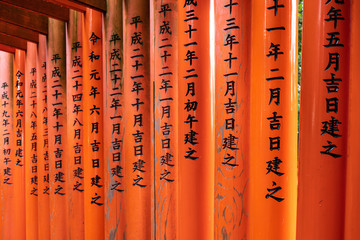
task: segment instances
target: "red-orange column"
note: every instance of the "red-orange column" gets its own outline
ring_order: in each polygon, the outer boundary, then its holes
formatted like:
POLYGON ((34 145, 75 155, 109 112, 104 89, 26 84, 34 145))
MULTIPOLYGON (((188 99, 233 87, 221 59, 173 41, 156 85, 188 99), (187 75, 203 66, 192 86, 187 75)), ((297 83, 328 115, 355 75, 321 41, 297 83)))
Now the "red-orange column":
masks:
POLYGON ((37 155, 38 163, 37 161, 38 179, 38 234, 39 240, 50 240, 50 201, 49 197, 50 193, 49 182, 49 155, 48 148, 49 144, 48 137, 48 122, 47 93, 46 56, 47 45, 46 47, 47 40, 45 35, 40 35, 39 39, 37 55, 37 144, 37 155))
POLYGON ((67 167, 68 159, 66 143, 67 139, 67 113, 66 109, 67 105, 66 96, 66 50, 65 27, 65 23, 49 18, 48 48, 47 53, 47 91, 48 97, 47 101, 48 107, 48 128, 50 172, 49 178, 50 184, 50 227, 51 239, 68 239, 68 203, 66 187, 67 181, 67 167))
POLYGON ((179 215, 178 230, 180 239, 206 239, 210 240, 214 238, 214 158, 215 150, 214 146, 213 101, 213 86, 211 77, 210 52, 210 0, 194 1, 183 0, 178 2, 178 10, 179 18, 178 22, 179 50, 178 54, 179 78, 178 104, 179 120, 179 156, 178 160, 179 172, 179 198, 178 196, 179 215))
POLYGON ((104 83, 104 163, 105 170, 104 174, 105 180, 105 239, 122 239, 125 233, 125 228, 126 224, 125 217, 125 198, 124 177, 125 159, 123 155, 124 126, 123 122, 124 116, 123 112, 124 101, 123 96, 124 92, 123 69, 123 35, 122 0, 107 0, 107 10, 105 18, 105 42, 106 80, 104 83))
POLYGON ((103 54, 102 13, 91 9, 87 9, 84 17, 83 46, 83 78, 84 126, 84 191, 84 199, 85 235, 85 239, 104 239, 104 204, 105 200, 104 193, 104 151, 103 126, 104 118, 103 113, 104 109, 103 104, 103 83, 104 79, 103 66, 104 57, 103 54))
POLYGON ((349 1, 334 0, 330 1, 318 1, 304 0, 302 60, 299 150, 299 189, 297 235, 297 239, 343 239, 344 235, 345 179, 347 150, 346 146, 347 142, 348 100, 349 43, 349 37, 350 5, 349 1))
POLYGON ((13 131, 15 135, 13 141, 13 162, 14 160, 13 179, 14 195, 12 200, 14 204, 13 215, 13 227, 12 231, 9 235, 10 239, 25 239, 26 232, 25 225, 25 167, 24 169, 25 159, 24 149, 25 145, 24 141, 25 113, 24 103, 25 85, 25 52, 17 49, 15 52, 14 64, 13 99, 14 99, 13 108, 14 119, 13 126, 13 131))
MULTIPOLYGON (((295 239, 296 229, 297 174, 297 60, 297 1, 265 1, 258 0, 252 2, 251 74, 250 111, 250 125, 249 208, 249 239, 295 239)), ((234 26, 231 21, 227 21, 228 27, 234 26)))
POLYGON ((171 0, 163 1, 155 0, 153 4, 154 10, 154 35, 155 47, 154 51, 155 97, 155 192, 155 216, 156 226, 155 233, 156 239, 178 239, 178 200, 178 186, 179 182, 178 175, 178 77, 178 26, 177 1, 171 0))
POLYGON ((215 184, 215 239, 226 239, 230 238, 239 239, 246 238, 247 235, 248 209, 249 157, 249 125, 250 65, 250 41, 251 1, 235 1, 224 0, 215 2, 215 75, 215 125, 216 147, 215 184), (232 137, 234 140, 232 144, 227 144, 232 137))
POLYGON ((84 239, 84 170, 83 129, 83 73, 82 69, 83 63, 83 57, 82 22, 82 13, 70 10, 70 19, 67 28, 67 71, 66 90, 67 98, 67 125, 71 127, 68 132, 66 146, 68 150, 68 169, 67 173, 68 183, 67 188, 69 208, 69 239, 84 239))
POLYGON ((352 1, 350 6, 351 14, 350 22, 351 26, 350 33, 350 61, 349 84, 349 107, 348 114, 349 112, 348 131, 348 154, 346 176, 346 186, 345 219, 345 240, 356 239, 360 239, 360 231, 358 224, 360 221, 360 192, 358 186, 360 180, 360 176, 359 172, 360 168, 360 149, 358 146, 359 140, 360 126, 358 120, 360 116, 360 111, 358 110, 360 103, 360 96, 359 92, 360 88, 360 84, 358 71, 358 59, 360 55, 360 47, 358 43, 360 36, 360 27, 359 29, 360 21, 360 1, 352 1))
POLYGON ((26 210, 25 214, 26 218, 26 239, 38 239, 38 197, 39 193, 38 186, 38 167, 37 163, 38 159, 37 146, 38 142, 37 141, 37 44, 29 42, 28 41, 27 45, 25 72, 25 125, 25 185, 26 189, 25 192, 26 210))
POLYGON ((151 143, 150 128, 151 122, 150 113, 151 109, 150 100, 150 60, 149 9, 150 5, 149 1, 143 0, 125 0, 125 17, 124 54, 125 58, 124 65, 124 91, 125 131, 124 144, 125 156, 125 180, 126 202, 126 239, 150 239, 152 230, 151 226, 153 218, 152 197, 152 192, 153 158, 150 153, 151 143))
POLYGON ((0 182, 1 190, 1 200, 0 204, 2 217, 1 218, 1 224, 0 228, 1 232, 0 239, 11 239, 14 229, 14 213, 15 209, 14 198, 14 174, 13 176, 15 165, 13 151, 14 147, 12 143, 14 139, 13 122, 13 61, 14 55, 0 51, 0 68, 1 73, 0 84, 0 88, 1 102, 0 111, 2 118, 0 122, 1 146, 0 150, 1 162, 1 184, 0 182))

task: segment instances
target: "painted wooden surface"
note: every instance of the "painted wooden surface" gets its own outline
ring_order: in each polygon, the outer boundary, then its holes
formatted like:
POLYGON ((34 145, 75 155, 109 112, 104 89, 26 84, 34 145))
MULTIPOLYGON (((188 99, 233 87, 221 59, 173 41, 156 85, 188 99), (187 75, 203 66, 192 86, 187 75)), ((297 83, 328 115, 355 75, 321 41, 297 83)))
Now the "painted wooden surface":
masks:
POLYGON ((344 221, 345 195, 345 181, 347 154, 348 89, 349 81, 349 16, 349 1, 304 1, 304 28, 303 37, 301 97, 299 137, 299 188, 297 234, 297 239, 344 239, 344 224, 338 224, 344 221))
POLYGON ((250 21, 251 23, 251 15, 248 10, 251 6, 251 1, 245 1, 231 2, 225 1, 215 1, 215 95, 215 152, 216 156, 215 169, 215 224, 215 239, 246 239, 249 215, 248 201, 249 195, 249 164, 251 163, 249 157, 249 133, 250 93, 250 54, 251 36, 250 21), (233 143, 228 143, 234 136, 233 143))
POLYGON ((251 72, 250 111, 250 152, 249 211, 249 239, 294 239, 296 234, 297 175, 297 69, 296 60, 297 52, 296 48, 297 44, 297 24, 296 20, 297 0, 280 3, 276 1, 259 1, 252 1, 251 72))

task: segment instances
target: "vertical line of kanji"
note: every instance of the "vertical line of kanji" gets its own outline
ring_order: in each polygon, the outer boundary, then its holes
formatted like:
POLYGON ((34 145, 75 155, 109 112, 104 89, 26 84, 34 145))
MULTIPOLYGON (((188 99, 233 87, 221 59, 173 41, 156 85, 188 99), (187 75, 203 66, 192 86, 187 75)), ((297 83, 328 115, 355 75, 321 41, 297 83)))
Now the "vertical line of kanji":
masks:
POLYGON ((82 69, 83 63, 83 57, 82 20, 83 14, 76 11, 70 10, 70 17, 67 30, 67 80, 66 84, 67 112, 67 124, 69 128, 66 145, 68 150, 68 156, 67 187, 69 210, 69 233, 70 239, 84 239, 84 160, 83 137, 83 104, 82 100, 83 94, 83 73, 82 69))
POLYGON ((156 227, 155 232, 156 239, 179 239, 177 222, 178 220, 178 186, 179 182, 178 175, 178 63, 178 24, 177 1, 171 0, 162 1, 155 0, 153 4, 153 10, 154 23, 153 27, 154 37, 154 51, 153 60, 154 80, 155 82, 154 87, 155 131, 154 141, 155 157, 155 204, 155 215, 156 227))
POLYGON ((211 81, 210 42, 210 0, 203 0, 199 1, 189 0, 178 1, 178 24, 179 50, 178 54, 179 78, 178 104, 179 122, 179 156, 178 161, 179 173, 179 199, 178 197, 179 215, 178 230, 180 239, 206 239, 210 240, 214 238, 214 166, 215 156, 214 141, 213 106, 212 93, 213 87, 211 81))
POLYGON ((48 119, 49 159, 50 163, 49 165, 50 173, 49 177, 50 193, 50 227, 51 239, 68 239, 68 203, 66 187, 68 183, 67 179, 67 150, 66 146, 67 134, 67 114, 66 109, 67 105, 66 98, 66 46, 65 23, 54 19, 49 18, 49 25, 47 59, 47 89, 48 119))
POLYGON ((13 97, 13 115, 14 113, 13 131, 15 135, 13 143, 13 152, 12 154, 15 165, 13 170, 14 188, 14 196, 13 200, 15 206, 12 214, 14 215, 13 222, 13 228, 10 234, 11 238, 18 239, 25 239, 26 232, 25 225, 26 227, 25 214, 25 180, 24 157, 24 118, 25 110, 24 106, 25 82, 25 51, 16 49, 15 51, 14 64, 13 97))
POLYGON ((83 78, 84 126, 84 183, 85 231, 85 239, 93 238, 94 239, 104 239, 104 204, 105 200, 104 195, 104 141, 103 134, 104 126, 103 83, 104 79, 103 64, 104 59, 103 52, 102 13, 88 8, 84 17, 83 46, 83 78))
POLYGON ((47 46, 46 48, 47 41, 45 35, 40 35, 39 38, 37 58, 37 121, 38 157, 38 232, 39 240, 46 240, 50 239, 50 202, 49 194, 50 196, 49 179, 49 155, 48 148, 49 144, 48 139, 48 118, 47 95, 47 86, 46 63, 46 54, 47 46))
POLYGON ((124 110, 127 114, 125 121, 125 133, 124 140, 125 160, 126 220, 127 228, 126 239, 150 239, 152 231, 153 214, 152 200, 153 184, 152 180, 153 172, 153 157, 150 153, 151 149, 151 103, 150 70, 150 17, 149 12, 150 2, 147 0, 126 0, 124 8, 125 19, 124 52, 125 59, 124 64, 124 110))
POLYGON ((104 43, 105 47, 106 75, 106 81, 104 81, 104 156, 105 170, 104 174, 105 180, 105 239, 122 239, 125 233, 125 196, 124 179, 125 159, 123 155, 124 133, 124 125, 123 120, 125 116, 123 111, 124 105, 123 51, 123 0, 107 0, 107 10, 105 20, 105 39, 104 43))
POLYGON ((215 41, 216 47, 215 62, 215 114, 216 159, 215 170, 215 239, 231 238, 238 239, 246 238, 247 234, 248 218, 248 196, 249 168, 249 119, 250 73, 250 49, 251 43, 250 41, 251 1, 244 1, 223 0, 219 1, 215 1, 215 32, 216 36, 215 41), (230 142, 233 137, 234 141, 230 142))
POLYGON ((295 239, 296 229, 297 175, 297 60, 297 0, 288 1, 276 0, 265 1, 257 0, 252 2, 251 67, 250 116, 250 152, 249 211, 249 239, 295 239))
POLYGON ((29 42, 27 42, 27 46, 25 70, 25 91, 24 95, 25 99, 25 123, 25 177, 25 199, 26 205, 25 209, 26 225, 26 239, 38 239, 38 193, 39 195, 38 185, 37 144, 38 144, 37 137, 37 60, 37 44, 29 42))
POLYGON ((345 182, 347 151, 348 93, 349 63, 350 1, 340 0, 315 1, 304 0, 303 30, 301 90, 299 147, 299 188, 297 234, 297 239, 344 239, 344 234, 345 182))
POLYGON ((0 52, 0 69, 1 73, 0 84, 0 89, 1 101, 0 112, 2 115, 2 119, 0 122, 1 147, 0 154, 1 160, 0 164, 2 170, 0 183, 1 191, 1 200, 0 204, 2 217, 1 218, 1 224, 0 229, 1 239, 11 239, 15 226, 14 219, 14 214, 16 207, 15 202, 13 201, 15 192, 14 185, 14 177, 13 173, 15 166, 13 151, 14 147, 11 143, 14 141, 13 120, 13 80, 13 61, 14 55, 6 52, 0 52))

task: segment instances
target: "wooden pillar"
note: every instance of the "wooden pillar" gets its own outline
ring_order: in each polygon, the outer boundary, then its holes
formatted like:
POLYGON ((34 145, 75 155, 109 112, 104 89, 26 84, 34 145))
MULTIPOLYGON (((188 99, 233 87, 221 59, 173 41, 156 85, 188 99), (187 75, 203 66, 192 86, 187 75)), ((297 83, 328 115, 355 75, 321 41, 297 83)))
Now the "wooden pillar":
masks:
POLYGON ((25 145, 24 141, 25 119, 24 120, 25 114, 24 100, 25 88, 25 51, 16 49, 14 60, 14 67, 13 96, 14 101, 13 108, 14 119, 13 126, 13 131, 15 135, 13 143, 14 168, 13 172, 14 188, 14 198, 11 200, 14 202, 13 217, 13 228, 9 234, 10 238, 17 239, 25 239, 26 233, 25 222, 25 166, 24 168, 25 161, 24 157, 25 157, 24 149, 25 145))
POLYGON ((106 75, 106 81, 104 81, 104 139, 105 195, 105 239, 122 239, 125 234, 125 228, 126 224, 125 217, 125 198, 124 177, 125 159, 123 155, 124 131, 124 124, 123 120, 125 116, 123 110, 124 104, 124 100, 123 96, 124 92, 123 63, 123 17, 122 13, 123 7, 123 1, 119 0, 113 1, 107 0, 107 10, 105 20, 105 47, 106 75))
POLYGON ((350 5, 349 1, 318 1, 304 0, 303 31, 301 91, 299 149, 299 188, 297 234, 297 239, 343 239, 344 235, 345 179, 347 152, 346 146, 347 142, 348 101, 349 35, 350 5))
POLYGON ((178 7, 179 21, 178 19, 179 45, 178 61, 179 71, 179 106, 178 110, 179 114, 179 190, 179 196, 178 201, 179 205, 179 239, 214 239, 214 158, 215 148, 214 150, 213 100, 212 89, 210 57, 210 1, 205 0, 203 1, 178 1, 178 7))
POLYGON ((249 99, 250 93, 250 54, 251 44, 250 40, 251 6, 251 1, 233 1, 223 0, 215 2, 215 62, 215 131, 216 141, 215 190, 215 239, 239 239, 246 238, 249 213, 248 204, 249 162, 249 119, 250 103, 249 99), (234 137, 233 145, 227 143, 231 137, 234 137))
POLYGON ((104 193, 104 163, 103 114, 104 109, 103 104, 103 80, 104 82, 103 65, 104 57, 103 52, 102 13, 91 9, 87 9, 84 17, 83 46, 84 44, 83 55, 85 56, 83 59, 83 79, 84 124, 84 184, 85 190, 84 195, 85 239, 93 238, 100 239, 104 239, 104 204, 105 200, 104 193))
MULTIPOLYGON (((250 175, 249 188, 249 239, 295 239, 296 229, 297 176, 297 60, 297 23, 296 19, 297 1, 262 1, 258 0, 252 2, 251 74, 250 121, 250 175)), ((228 26, 233 26, 229 21, 228 26)))
POLYGON ((68 203, 66 187, 68 177, 66 176, 68 163, 66 143, 67 139, 67 114, 66 109, 67 105, 66 96, 66 50, 65 23, 54 19, 49 18, 49 26, 47 58, 47 71, 48 115, 48 119, 50 175, 49 177, 50 185, 50 227, 51 239, 66 239, 68 236, 68 203))
POLYGON ((155 82, 154 86, 155 98, 155 188, 155 217, 156 225, 155 233, 156 239, 179 239, 178 225, 178 186, 179 182, 178 173, 178 24, 177 1, 171 0, 163 1, 155 0, 153 4, 154 12, 154 40, 155 44, 154 55, 154 66, 155 82))
POLYGON ((82 68, 84 59, 83 54, 82 23, 82 13, 76 11, 70 10, 70 19, 68 23, 67 32, 67 73, 68 75, 66 84, 67 92, 67 125, 72 127, 68 131, 66 146, 68 150, 68 169, 67 173, 68 183, 68 190, 67 188, 69 204, 69 233, 70 239, 84 239, 84 169, 83 124, 83 110, 84 112, 82 97, 83 99, 83 73, 82 68))
POLYGON ((47 41, 45 35, 39 35, 39 39, 37 57, 37 136, 38 142, 37 147, 38 165, 37 163, 38 177, 38 234, 39 240, 46 240, 50 239, 50 201, 49 194, 50 196, 49 175, 49 153, 48 149, 49 143, 48 125, 47 88, 46 59, 47 57, 47 41))
POLYGON ((150 124, 151 126, 150 83, 150 50, 149 21, 150 23, 149 10, 150 5, 148 0, 126 0, 124 8, 125 19, 124 52, 125 59, 124 64, 124 110, 127 115, 125 119, 124 155, 126 160, 125 165, 126 217, 126 239, 146 239, 151 238, 153 213, 152 203, 153 189, 152 179, 153 171, 153 158, 150 153, 151 145, 150 124))
POLYGON ((25 114, 24 112, 25 120, 24 124, 25 126, 25 175, 25 194, 26 210, 25 214, 26 218, 26 239, 38 239, 38 197, 39 193, 38 186, 39 179, 38 178, 38 163, 37 165, 38 158, 37 147, 38 143, 37 138, 37 44, 29 42, 27 42, 26 62, 25 69, 25 91, 24 95, 25 99, 25 114))
POLYGON ((1 126, 0 128, 1 142, 0 154, 2 161, 0 162, 1 166, 1 196, 0 205, 2 217, 0 231, 1 229, 1 239, 10 239, 15 228, 15 217, 14 212, 16 212, 15 200, 15 193, 14 176, 15 164, 13 151, 15 147, 11 144, 14 140, 13 121, 13 90, 14 86, 13 83, 15 79, 13 77, 13 63, 14 55, 6 52, 0 52, 0 72, 1 70, 0 86, 1 102, 0 111, 2 118, 0 122, 1 126))
POLYGON ((360 112, 358 109, 360 102, 360 93, 359 95, 360 84, 358 71, 358 58, 360 54, 360 47, 358 43, 360 36, 360 17, 358 13, 360 12, 360 1, 351 1, 350 10, 350 22, 351 26, 350 33, 350 55, 349 90, 349 105, 348 146, 346 178, 345 227, 345 240, 356 239, 360 238, 360 230, 357 223, 360 223, 360 192, 358 189, 358 185, 360 181, 360 176, 359 172, 360 168, 360 149, 358 146, 359 140, 360 126, 358 122, 360 116, 360 112))

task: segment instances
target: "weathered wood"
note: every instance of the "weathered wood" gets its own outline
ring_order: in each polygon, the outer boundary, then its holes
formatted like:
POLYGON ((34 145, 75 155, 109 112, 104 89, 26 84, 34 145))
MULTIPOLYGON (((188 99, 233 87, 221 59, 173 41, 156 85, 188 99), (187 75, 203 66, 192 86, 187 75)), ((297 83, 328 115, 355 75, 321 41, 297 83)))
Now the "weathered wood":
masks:
POLYGON ((84 6, 98 10, 105 12, 106 10, 106 1, 104 0, 69 0, 72 2, 76 3, 80 5, 84 5, 84 6))
POLYGON ((43 34, 47 34, 48 32, 48 18, 44 16, 25 10, 0 2, 0 20, 17 25, 22 27, 27 28, 32 30, 43 34))
POLYGON ((36 32, 26 28, 20 27, 16 25, 0 21, 0 32, 7 35, 13 36, 24 39, 25 40, 33 42, 38 43, 39 39, 39 34, 36 32))
POLYGON ((68 21, 69 19, 69 9, 60 5, 49 2, 42 0, 0 0, 0 2, 6 3, 16 7, 36 13, 48 17, 54 18, 63 21, 68 21))
POLYGON ((15 48, 13 47, 1 44, 0 45, 0 51, 9 52, 7 53, 12 53, 14 54, 15 52, 15 48))
POLYGON ((0 44, 6 45, 11 47, 23 50, 26 50, 27 48, 27 41, 20 38, 15 37, 13 36, 9 36, 2 33, 0 33, 0 44))
POLYGON ((86 7, 77 3, 72 2, 69 0, 47 0, 47 1, 58 5, 64 7, 77 11, 84 13, 86 11, 86 7))
MULTIPOLYGON (((85 12, 86 8, 90 8, 96 10, 103 11, 101 12, 106 12, 106 1, 104 0, 46 0, 48 1, 65 7, 78 11, 85 12)), ((7 1, 11 1, 13 0, 9 0, 7 1)))

